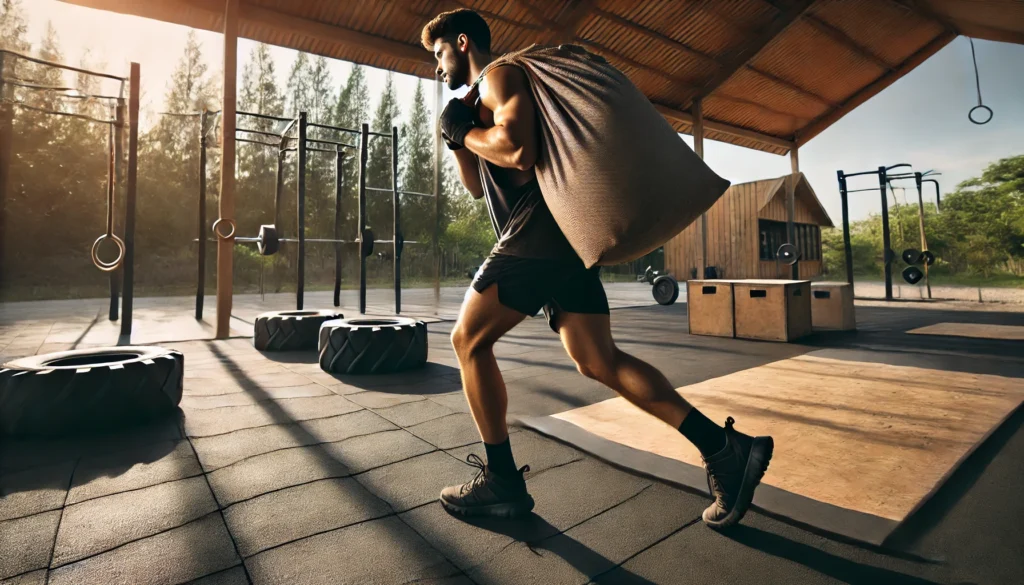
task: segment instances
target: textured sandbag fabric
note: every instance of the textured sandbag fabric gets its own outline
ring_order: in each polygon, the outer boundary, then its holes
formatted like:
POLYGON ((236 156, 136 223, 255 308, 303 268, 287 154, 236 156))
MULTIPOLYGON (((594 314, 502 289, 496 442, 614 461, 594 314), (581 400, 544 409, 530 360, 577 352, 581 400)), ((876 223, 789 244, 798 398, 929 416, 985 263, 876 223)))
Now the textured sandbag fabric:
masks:
POLYGON ((427 330, 424 322, 408 318, 362 318, 358 319, 342 319, 325 322, 320 330, 319 361, 322 370, 337 374, 378 374, 395 372, 418 368, 425 365, 427 357, 427 330))
POLYGON ((253 342, 256 349, 262 351, 284 351, 317 350, 320 326, 326 321, 343 318, 343 314, 333 310, 312 310, 308 311, 282 311, 261 313, 255 321, 253 342))
POLYGON ((154 346, 125 346, 66 351, 21 358, 4 364, 0 370, 0 433, 5 435, 52 436, 91 431, 101 431, 143 423, 175 411, 182 397, 184 358, 180 352, 154 346))
POLYGON ((730 182, 716 175, 696 154, 628 78, 604 59, 573 44, 547 48, 536 45, 502 56, 485 68, 479 79, 494 67, 506 65, 518 66, 527 73, 540 122, 542 149, 535 167, 542 194, 557 223, 586 266, 619 264, 639 258, 664 244, 707 210, 728 189, 730 182))

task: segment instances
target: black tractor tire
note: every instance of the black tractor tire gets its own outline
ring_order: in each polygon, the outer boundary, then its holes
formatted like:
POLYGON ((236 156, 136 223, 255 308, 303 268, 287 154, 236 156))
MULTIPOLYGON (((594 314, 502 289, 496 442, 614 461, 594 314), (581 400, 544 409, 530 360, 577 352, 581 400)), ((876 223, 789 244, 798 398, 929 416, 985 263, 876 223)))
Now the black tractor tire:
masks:
POLYGON ((322 370, 336 374, 378 374, 398 372, 423 367, 427 359, 427 330, 424 322, 408 318, 389 317, 385 318, 342 319, 326 322, 320 330, 319 353, 319 362, 322 370))
POLYGON ((677 282, 672 276, 666 275, 657 276, 653 281, 652 294, 656 301, 662 305, 670 305, 676 302, 679 294, 679 287, 677 282))
POLYGON ((311 310, 309 311, 279 311, 260 314, 255 321, 253 342, 256 349, 260 351, 288 351, 317 350, 320 326, 326 321, 344 318, 342 314, 334 310, 311 310))
POLYGON ((57 352, 16 359, 0 367, 0 434, 15 436, 55 436, 117 429, 151 421, 175 411, 181 400, 183 389, 184 355, 177 351, 155 346, 121 346, 57 352))

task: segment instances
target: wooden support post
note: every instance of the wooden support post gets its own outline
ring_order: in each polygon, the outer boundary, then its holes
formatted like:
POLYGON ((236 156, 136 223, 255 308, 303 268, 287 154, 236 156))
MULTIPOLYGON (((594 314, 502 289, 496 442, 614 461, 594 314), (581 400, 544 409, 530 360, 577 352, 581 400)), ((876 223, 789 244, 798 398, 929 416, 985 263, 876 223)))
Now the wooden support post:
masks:
MULTIPOLYGON (((236 120, 237 42, 239 11, 239 0, 225 0, 224 41, 223 101, 221 115, 221 186, 219 202, 219 219, 234 221, 235 206, 236 120)), ((232 308, 233 282, 233 260, 234 238, 222 239, 218 237, 217 256, 217 311, 216 338, 224 339, 230 336, 230 321, 232 308)))
POLYGON ((130 87, 128 111, 129 136, 125 215, 124 243, 125 249, 122 267, 123 281, 122 314, 119 344, 130 343, 132 324, 134 292, 133 286, 134 274, 134 237, 135 233, 138 167, 138 141, 140 94, 140 64, 131 62, 130 71, 130 87))
MULTIPOLYGON (((795 145, 790 151, 791 167, 791 174, 787 183, 787 242, 796 244, 795 225, 795 194, 797 185, 799 178, 799 169, 798 150, 795 145)), ((795 280, 799 279, 799 255, 804 255, 808 252, 805 250, 800 250, 797 261, 791 267, 791 278, 795 280)))
POLYGON ((209 113, 204 109, 201 115, 200 121, 198 179, 199 183, 198 218, 197 286, 195 316, 196 320, 202 320, 204 306, 207 244, 207 232, 206 186, 207 172, 207 140, 206 136, 209 113))
MULTIPOLYGON (((704 139, 704 122, 702 108, 702 103, 699 99, 694 101, 693 106, 693 120, 692 133, 694 141, 694 150, 698 156, 702 159, 704 158, 703 137, 704 139)), ((701 264, 702 268, 699 278, 707 278, 708 257, 707 236, 707 212, 701 214, 701 264)))
POLYGON ((8 192, 8 187, 10 183, 10 162, 13 128, 13 108, 8 101, 9 89, 3 82, 5 71, 5 54, 0 51, 0 283, 5 282, 4 274, 6 263, 6 242, 8 235, 6 224, 8 192))
POLYGON ((443 151, 440 127, 437 122, 440 117, 443 95, 443 84, 438 78, 435 82, 434 111, 435 120, 434 125, 434 192, 435 202, 434 209, 435 217, 434 228, 433 249, 435 265, 434 284, 434 304, 435 314, 439 314, 440 310, 441 251, 440 244, 442 212, 441 200, 442 194, 442 159, 443 151))
MULTIPOLYGON (((114 199, 115 203, 114 214, 114 233, 123 232, 124 227, 122 217, 118 212, 119 206, 116 205, 118 191, 124 183, 124 143, 127 105, 122 97, 117 102, 115 110, 114 143, 114 199)), ((123 268, 110 272, 110 282, 111 296, 109 310, 109 320, 118 320, 119 304, 119 299, 123 277, 123 268)))

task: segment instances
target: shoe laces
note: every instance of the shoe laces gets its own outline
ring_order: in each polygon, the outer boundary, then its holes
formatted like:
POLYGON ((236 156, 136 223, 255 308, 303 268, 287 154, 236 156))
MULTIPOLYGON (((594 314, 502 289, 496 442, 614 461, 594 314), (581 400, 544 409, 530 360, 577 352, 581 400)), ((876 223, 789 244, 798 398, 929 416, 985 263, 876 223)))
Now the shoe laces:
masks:
MULTIPOLYGON (((709 463, 707 459, 702 456, 702 460, 705 465, 707 483, 709 490, 709 495, 714 498, 721 505, 728 505, 725 500, 726 494, 724 487, 717 477, 712 472, 713 463, 709 463)), ((733 428, 735 421, 731 416, 726 419, 725 430, 727 435, 734 431, 733 428)), ((727 478, 732 475, 735 475, 737 470, 724 470, 718 469, 718 475, 727 478)), ((729 444, 727 436, 727 445, 729 444)))
MULTIPOLYGON (((478 455, 474 453, 470 453, 466 459, 466 463, 471 466, 477 468, 477 472, 473 480, 462 485, 460 489, 460 495, 464 495, 469 492, 486 483, 488 474, 487 471, 487 466, 483 459, 478 455)), ((525 465, 517 470, 521 474, 530 471, 529 465, 525 465)))

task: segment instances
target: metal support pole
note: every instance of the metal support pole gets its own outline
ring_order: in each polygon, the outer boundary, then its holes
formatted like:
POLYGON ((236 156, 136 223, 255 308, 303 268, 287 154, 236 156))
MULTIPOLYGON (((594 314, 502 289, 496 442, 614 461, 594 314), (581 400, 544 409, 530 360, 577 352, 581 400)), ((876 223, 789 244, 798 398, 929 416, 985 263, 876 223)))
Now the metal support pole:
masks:
MULTIPOLYGON (((442 141, 439 123, 435 119, 434 128, 434 194, 435 200, 434 211, 435 215, 433 244, 434 260, 434 299, 435 315, 440 312, 440 288, 441 266, 440 239, 441 228, 442 164, 442 141)), ((443 96, 443 87, 439 78, 435 83, 434 118, 440 118, 441 107, 443 96)))
POLYGON ((198 241, 197 264, 197 285, 195 307, 195 316, 196 320, 202 320, 205 294, 206 258, 207 252, 206 243, 207 215, 206 204, 207 187, 206 183, 207 175, 207 127, 209 115, 204 108, 200 120, 198 180, 199 189, 198 208, 198 241))
MULTIPOLYGON (((791 174, 787 182, 787 241, 792 244, 796 244, 795 211, 795 195, 799 174, 798 148, 794 146, 790 149, 791 167, 791 174)), ((790 277, 794 280, 799 280, 799 255, 797 261, 792 264, 790 277)), ((800 250, 800 255, 806 254, 807 250, 800 250)))
POLYGON ((401 313, 401 248, 400 244, 401 234, 400 211, 400 200, 398 190, 398 127, 392 126, 392 189, 393 211, 393 234, 394 276, 395 310, 396 315, 401 313))
MULTIPOLYGON (((335 207, 334 240, 342 240, 341 228, 343 219, 343 171, 344 153, 341 147, 337 147, 337 152, 335 172, 335 207)), ((335 252, 335 274, 333 303, 335 307, 340 307, 340 300, 342 265, 342 245, 339 241, 334 244, 335 252)))
POLYGON ((284 237, 285 234, 283 230, 282 204, 284 187, 284 163, 287 152, 282 149, 278 151, 276 176, 276 184, 274 210, 274 225, 277 227, 279 236, 284 237))
POLYGON ((888 188, 887 169, 883 166, 879 166, 878 171, 880 195, 881 199, 883 240, 883 254, 885 285, 885 298, 887 302, 893 300, 892 291, 892 275, 891 262, 887 255, 891 245, 888 213, 887 192, 888 188))
POLYGON ((368 124, 363 123, 361 127, 358 196, 358 221, 359 229, 358 238, 360 245, 359 255, 360 259, 359 278, 359 308, 360 314, 365 314, 366 310, 366 257, 363 253, 363 243, 366 226, 366 169, 368 154, 368 147, 369 129, 368 124))
MULTIPOLYGON (((922 187, 923 180, 921 172, 915 172, 915 180, 917 191, 919 206, 919 225, 921 252, 928 251, 928 245, 926 240, 924 214, 922 187)), ((928 299, 932 298, 929 276, 929 266, 925 261, 924 268, 925 281, 928 299)))
POLYGON ((120 334, 122 343, 130 343, 134 292, 133 286, 134 270, 134 242, 136 219, 136 210, 138 167, 138 139, 140 96, 140 64, 132 62, 130 68, 130 92, 128 112, 129 134, 124 240, 125 250, 122 266, 123 277, 122 316, 120 334))
MULTIPOLYGON (((235 217, 235 190, 236 144, 235 140, 237 91, 237 55, 239 12, 240 0, 224 0, 225 10, 223 24, 224 37, 223 86, 221 117, 221 183, 218 214, 220 219, 233 221, 235 217)), ((233 300, 233 263, 234 239, 217 239, 217 296, 216 339, 227 339, 230 335, 230 323, 233 300)))
POLYGON ((848 195, 846 177, 842 170, 837 171, 841 200, 845 266, 846 270, 846 281, 850 284, 852 289, 854 283, 852 250, 849 226, 848 195))
POLYGON ((0 288, 5 280, 4 275, 6 263, 6 241, 8 234, 6 223, 8 192, 8 188, 10 181, 10 163, 13 129, 13 107, 9 102, 7 85, 3 83, 5 67, 5 54, 0 52, 0 288))
MULTIPOLYGON (((115 111, 113 165, 113 183, 115 207, 114 216, 114 232, 123 231, 123 226, 119 220, 119 215, 116 211, 117 192, 124 179, 123 157, 124 153, 124 132, 126 104, 123 99, 118 99, 115 111)), ((119 307, 119 298, 121 291, 122 270, 120 267, 110 273, 110 293, 109 318, 112 322, 118 319, 119 307)))
POLYGON ((307 159, 306 137, 307 133, 307 112, 299 112, 298 137, 297 176, 297 237, 298 241, 297 254, 297 275, 296 310, 302 310, 304 301, 305 233, 305 174, 307 159))

